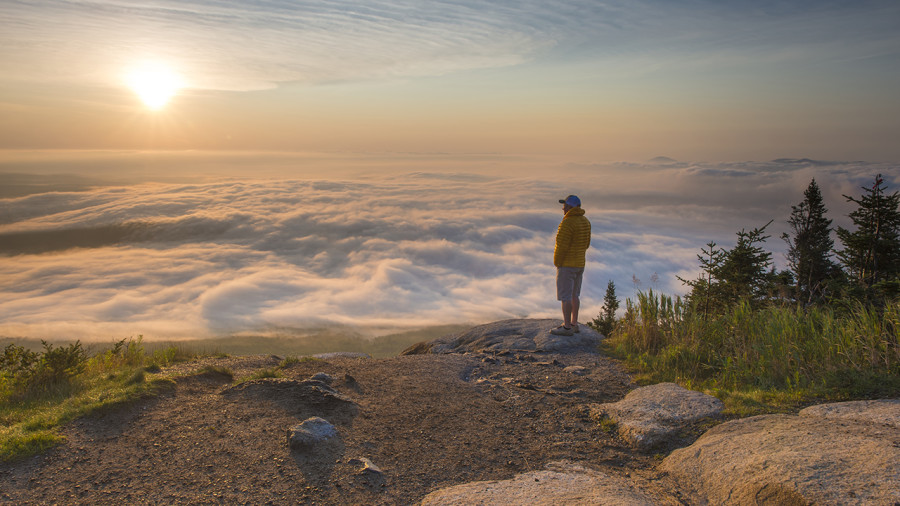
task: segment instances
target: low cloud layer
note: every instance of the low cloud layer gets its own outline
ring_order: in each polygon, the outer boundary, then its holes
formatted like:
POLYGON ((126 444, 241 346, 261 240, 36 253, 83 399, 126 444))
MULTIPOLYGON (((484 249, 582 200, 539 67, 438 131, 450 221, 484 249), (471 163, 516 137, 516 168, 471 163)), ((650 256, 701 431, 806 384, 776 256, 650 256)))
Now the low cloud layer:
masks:
POLYGON ((824 163, 805 160, 782 160, 763 163, 723 164, 658 163, 558 167, 551 178, 424 171, 364 179, 280 179, 97 186, 81 191, 45 191, 53 188, 34 184, 32 194, 0 200, 0 336, 56 338, 195 337, 241 334, 291 334, 328 326, 352 327, 371 334, 447 323, 478 322, 515 317, 555 317, 558 309, 553 293, 552 241, 562 212, 555 200, 578 192, 593 224, 594 238, 588 257, 582 321, 597 314, 608 279, 615 280, 622 297, 647 287, 678 294, 684 290, 674 276, 695 276, 698 249, 710 239, 729 247, 737 230, 761 226, 773 218, 768 246, 782 266, 784 223, 812 176, 818 180, 835 223, 845 224, 846 208, 840 193, 856 194, 878 171, 890 175, 889 167, 871 164, 824 163))

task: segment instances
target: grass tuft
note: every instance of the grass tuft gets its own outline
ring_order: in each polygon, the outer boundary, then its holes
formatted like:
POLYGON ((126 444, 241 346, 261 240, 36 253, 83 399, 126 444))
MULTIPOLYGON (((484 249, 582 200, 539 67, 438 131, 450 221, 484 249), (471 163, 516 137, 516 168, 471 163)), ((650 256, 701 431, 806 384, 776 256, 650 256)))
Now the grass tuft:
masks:
POLYGON ((266 368, 257 371, 250 375, 242 378, 237 383, 243 383, 249 381, 261 379, 272 378, 279 378, 283 377, 283 375, 279 368, 266 368))
POLYGON ((46 429, 42 430, 18 431, 11 431, 5 428, 0 428, 0 461, 9 461, 18 460, 37 455, 64 441, 64 438, 55 431, 46 429))
POLYGON ((615 420, 609 417, 605 417, 600 420, 599 425, 602 431, 608 434, 613 435, 617 435, 618 425, 615 420))
POLYGON ((288 368, 294 365, 298 364, 302 362, 301 358, 294 356, 289 356, 280 361, 279 367, 283 369, 288 368))
POLYGON ((704 319, 680 300, 651 292, 626 301, 626 313, 602 348, 604 352, 621 359, 635 372, 639 383, 676 382, 693 389, 706 391, 722 399, 730 413, 740 415, 791 411, 812 403, 860 398, 895 397, 900 393, 900 301, 877 309, 858 304, 839 313, 827 307, 798 308, 773 306, 753 310, 748 303, 735 304, 721 316, 704 319))

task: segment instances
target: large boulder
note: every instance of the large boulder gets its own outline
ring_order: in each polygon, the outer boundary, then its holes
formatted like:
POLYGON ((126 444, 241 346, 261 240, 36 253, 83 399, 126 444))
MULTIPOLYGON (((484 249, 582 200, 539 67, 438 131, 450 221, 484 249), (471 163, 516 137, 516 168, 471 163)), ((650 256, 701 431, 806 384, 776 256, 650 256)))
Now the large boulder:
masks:
POLYGON ((555 506, 560 505, 575 506, 590 505, 642 506, 668 503, 643 491, 627 478, 609 475, 584 468, 575 464, 561 462, 549 464, 546 470, 520 474, 509 480, 474 482, 450 487, 433 492, 424 497, 420 504, 424 506, 465 506, 477 504, 541 505, 555 506))
POLYGON ((707 418, 718 416, 724 407, 719 399, 700 392, 689 390, 672 383, 661 383, 635 389, 628 393, 623 400, 613 403, 595 404, 590 407, 590 415, 597 420, 608 418, 615 422, 619 435, 638 449, 646 450, 666 444, 692 424, 707 418))
POLYGON ((811 406, 800 411, 798 415, 839 420, 848 420, 878 423, 893 426, 900 429, 900 399, 885 399, 881 400, 867 400, 833 403, 811 406))
POLYGON ((580 325, 580 332, 571 336, 558 336, 550 334, 550 330, 562 324, 562 320, 546 319, 512 319, 477 326, 462 332, 446 335, 428 342, 419 343, 404 350, 401 354, 406 355, 431 353, 436 354, 478 352, 492 353, 511 352, 542 352, 595 351, 603 336, 584 324, 580 325))
POLYGON ((662 469, 711 504, 826 504, 830 505, 877 504, 893 505, 900 502, 900 434, 896 423, 900 414, 900 402, 893 400, 876 402, 868 401, 817 406, 803 410, 802 415, 763 415, 728 422, 712 428, 689 447, 674 451, 662 464, 662 469))

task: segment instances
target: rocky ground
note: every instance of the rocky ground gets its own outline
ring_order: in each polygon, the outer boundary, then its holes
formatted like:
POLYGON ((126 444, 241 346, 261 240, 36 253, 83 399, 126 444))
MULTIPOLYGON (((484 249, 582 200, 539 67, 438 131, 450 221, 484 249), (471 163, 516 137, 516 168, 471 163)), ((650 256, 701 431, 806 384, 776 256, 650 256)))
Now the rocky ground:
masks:
MULTIPOLYGON (((597 335, 589 331, 567 340, 547 339, 553 320, 499 322, 413 348, 411 354, 383 359, 335 356, 300 361, 282 370, 284 377, 238 383, 208 367, 227 368, 238 379, 280 364, 282 356, 253 356, 203 359, 162 371, 177 379, 173 390, 104 415, 78 420, 65 428, 66 444, 24 462, 0 465, 0 502, 23 504, 415 504, 511 503, 566 504, 614 504, 704 504, 710 497, 728 503, 728 492, 704 490, 698 483, 708 474, 710 483, 730 484, 739 481, 718 471, 736 467, 725 460, 703 468, 700 457, 687 457, 689 451, 721 456, 711 440, 703 450, 678 450, 686 464, 666 466, 662 459, 673 447, 636 449, 633 437, 597 420, 598 405, 632 411, 625 396, 636 387, 619 364, 595 352, 597 335), (290 448, 288 431, 310 417, 321 417, 337 428, 337 435, 316 444, 290 448)), ((891 502, 890 484, 875 490, 868 497, 891 502)), ((700 435, 680 432, 674 443, 685 447, 700 435)), ((664 384, 661 400, 644 400, 643 405, 663 402, 673 395, 664 384)), ((840 504, 848 496, 840 494, 822 502, 840 504)), ((758 489, 743 487, 741 501, 758 489)), ((889 425, 879 425, 888 436, 895 434, 889 425)), ((767 460, 753 453, 745 462, 767 460)), ((865 479, 883 481, 876 472, 865 479)))
POLYGON ((284 371, 287 378, 304 380, 321 371, 335 378, 332 387, 351 402, 296 405, 278 401, 263 388, 241 393, 229 392, 229 379, 216 373, 194 374, 205 366, 225 367, 239 377, 279 364, 280 357, 241 357, 209 359, 179 366, 177 386, 167 394, 103 416, 79 420, 65 429, 67 443, 41 456, 0 468, 0 500, 21 504, 198 503, 249 504, 411 504, 436 489, 477 480, 503 480, 523 472, 543 469, 548 462, 564 459, 583 461, 621 473, 651 472, 656 463, 653 455, 637 454, 589 419, 586 404, 619 400, 634 386, 618 364, 592 352, 560 353, 523 352, 401 356, 385 359, 337 357, 296 363, 284 371), (292 451, 287 444, 287 430, 309 416, 322 416, 338 428, 335 440, 305 452, 292 451), (362 472, 361 458, 367 458, 383 471, 380 475, 362 472))

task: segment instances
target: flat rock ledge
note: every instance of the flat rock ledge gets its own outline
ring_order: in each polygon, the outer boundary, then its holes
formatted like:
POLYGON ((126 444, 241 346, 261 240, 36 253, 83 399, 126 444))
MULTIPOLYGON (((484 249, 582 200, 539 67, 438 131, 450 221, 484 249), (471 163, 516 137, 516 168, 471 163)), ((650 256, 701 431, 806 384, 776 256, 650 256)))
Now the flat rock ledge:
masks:
POLYGON ((558 336, 550 334, 550 330, 562 324, 562 320, 546 319, 511 319, 477 326, 462 332, 446 335, 428 342, 418 343, 404 350, 400 355, 462 353, 473 352, 477 353, 554 352, 562 353, 580 351, 595 351, 603 336, 584 324, 580 324, 580 332, 571 336, 558 336))
POLYGON ((661 468, 710 504, 748 504, 891 505, 900 504, 900 399, 876 401, 857 401, 815 406, 802 410, 799 415, 763 415, 727 422, 710 429, 691 446, 675 451, 663 461, 661 468))
POLYGON ((674 383, 661 383, 635 389, 628 393, 623 400, 613 403, 590 405, 590 416, 599 421, 607 417, 615 422, 619 435, 635 447, 642 450, 648 450, 668 443, 690 425, 704 419, 719 416, 724 407, 720 400, 710 395, 686 389, 674 383))
POLYGON ((424 497, 420 504, 424 506, 462 506, 492 504, 566 506, 603 505, 637 506, 656 505, 661 502, 640 490, 627 478, 609 475, 566 462, 556 462, 548 465, 546 470, 520 474, 509 480, 472 482, 435 491, 424 497))
MULTIPOLYGON (((800 411, 799 416, 817 417, 838 420, 878 423, 895 427, 900 430, 900 399, 885 399, 881 400, 866 400, 824 404, 811 406, 800 411)), ((900 433, 897 438, 900 439, 900 433)))

